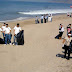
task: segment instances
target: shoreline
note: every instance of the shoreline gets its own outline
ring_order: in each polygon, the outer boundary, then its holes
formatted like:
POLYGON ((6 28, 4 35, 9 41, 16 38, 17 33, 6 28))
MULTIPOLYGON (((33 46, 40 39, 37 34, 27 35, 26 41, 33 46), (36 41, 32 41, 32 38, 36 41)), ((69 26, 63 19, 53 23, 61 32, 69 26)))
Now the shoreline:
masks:
MULTIPOLYGON (((30 19, 19 20, 15 21, 5 22, 9 24, 9 27, 10 25, 12 29, 17 23, 20 23, 21 28, 22 27, 26 25, 35 24, 35 18, 28 18, 30 19)), ((58 20, 60 17, 60 19, 66 18, 66 14, 55 14, 57 15, 53 15, 53 17, 52 21, 58 20), (62 17, 63 18, 61 18, 61 17, 62 17)), ((0 27, 1 27, 4 22, 0 22, 0 27)), ((38 23, 41 24, 41 23, 42 22, 38 23)), ((40 22, 40 17, 39 20, 40 22)), ((68 18, 68 17, 67 16, 67 18, 68 18)), ((47 21, 47 23, 48 23, 48 22, 47 21)))
MULTIPOLYGON (((36 17, 29 17, 27 18, 23 17, 19 17, 19 18, 8 20, 4 20, 0 21, 0 23, 9 22, 13 22, 20 21, 27 20, 35 18, 36 17)), ((56 14, 51 14, 54 16, 63 15, 67 13, 58 13, 56 14)), ((42 15, 37 15, 40 19, 40 17, 42 15)), ((36 16, 36 15, 35 15, 35 16, 36 16)))

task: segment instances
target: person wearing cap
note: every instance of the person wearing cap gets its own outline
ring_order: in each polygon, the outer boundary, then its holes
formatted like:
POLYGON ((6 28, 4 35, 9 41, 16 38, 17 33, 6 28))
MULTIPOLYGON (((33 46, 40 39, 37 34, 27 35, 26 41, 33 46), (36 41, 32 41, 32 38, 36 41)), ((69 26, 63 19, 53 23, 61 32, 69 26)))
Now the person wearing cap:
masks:
POLYGON ((59 39, 61 39, 64 31, 64 28, 62 24, 60 24, 61 27, 59 31, 59 39))
POLYGON ((70 32, 66 38, 65 36, 65 39, 63 41, 63 45, 65 45, 65 51, 64 58, 66 58, 67 50, 68 52, 68 59, 67 57, 68 61, 70 57, 70 51, 71 51, 69 47, 70 43, 72 39, 71 37, 71 33, 70 32))
POLYGON ((17 41, 17 37, 16 39, 17 34, 21 31, 21 27, 20 27, 19 23, 16 24, 18 25, 14 27, 14 44, 18 45, 16 44, 18 44, 17 41))
POLYGON ((9 24, 6 24, 6 28, 4 29, 5 41, 6 46, 8 43, 7 44, 8 40, 10 45, 11 45, 11 28, 7 25, 9 24))
POLYGON ((3 39, 5 40, 4 31, 6 27, 6 23, 4 23, 2 27, 1 27, 3 35, 3 39))

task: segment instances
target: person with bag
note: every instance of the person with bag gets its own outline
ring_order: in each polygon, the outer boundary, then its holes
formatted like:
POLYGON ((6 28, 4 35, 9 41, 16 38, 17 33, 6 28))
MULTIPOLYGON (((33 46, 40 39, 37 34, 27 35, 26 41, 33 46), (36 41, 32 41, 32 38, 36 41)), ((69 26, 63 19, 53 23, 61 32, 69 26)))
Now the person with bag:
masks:
POLYGON ((17 40, 17 34, 21 31, 21 27, 20 27, 19 23, 16 24, 18 25, 14 27, 14 41, 13 45, 18 45, 17 40))
POLYGON ((72 39, 71 37, 71 33, 70 32, 66 38, 65 36, 65 39, 63 41, 63 46, 66 46, 64 47, 65 49, 64 58, 66 58, 67 50, 68 52, 68 56, 67 60, 71 59, 70 58, 70 52, 71 50, 69 46, 72 39))

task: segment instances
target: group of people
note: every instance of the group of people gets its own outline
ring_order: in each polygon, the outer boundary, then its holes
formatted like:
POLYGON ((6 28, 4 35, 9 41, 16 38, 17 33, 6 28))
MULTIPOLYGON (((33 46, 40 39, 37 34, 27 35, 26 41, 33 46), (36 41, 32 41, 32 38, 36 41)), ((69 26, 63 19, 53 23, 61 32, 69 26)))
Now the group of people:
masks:
POLYGON ((72 28, 71 30, 71 25, 70 23, 67 27, 67 35, 64 39, 63 41, 63 45, 65 49, 65 50, 64 54, 65 52, 64 58, 66 58, 67 50, 68 52, 68 56, 67 60, 71 59, 70 58, 70 54, 72 49, 71 41, 72 43, 72 37, 71 32, 72 28))
MULTIPOLYGON (((12 44, 11 41, 12 34, 11 33, 11 29, 8 24, 4 23, 2 27, 0 28, 0 32, 2 32, 3 36, 3 40, 5 43, 5 45, 10 44, 11 45, 12 44)), ((17 37, 16 37, 19 32, 21 31, 21 28, 18 22, 17 24, 14 28, 14 39, 13 46, 14 44, 17 45, 18 44, 17 41, 17 37)), ((0 38, 1 38, 1 37, 0 36, 0 38)))
MULTIPOLYGON (((64 59, 65 57, 68 61, 70 59, 70 55, 72 48, 72 37, 71 30, 72 32, 71 25, 72 24, 69 24, 66 29, 67 29, 67 35, 64 39, 62 43, 63 43, 63 46, 62 46, 65 50, 64 55, 64 59), (66 53, 67 55, 68 54, 68 57, 66 57, 66 53), (68 52, 68 53, 67 53, 67 52, 68 52)), ((59 39, 61 39, 64 32, 64 28, 62 24, 60 24, 59 29, 59 39)))
MULTIPOLYGON (((41 19, 40 17, 41 23, 47 23, 48 21, 52 22, 52 14, 44 14, 46 15, 41 15, 41 19)), ((39 20, 40 19, 36 16, 35 22, 36 24, 40 23, 39 20)))

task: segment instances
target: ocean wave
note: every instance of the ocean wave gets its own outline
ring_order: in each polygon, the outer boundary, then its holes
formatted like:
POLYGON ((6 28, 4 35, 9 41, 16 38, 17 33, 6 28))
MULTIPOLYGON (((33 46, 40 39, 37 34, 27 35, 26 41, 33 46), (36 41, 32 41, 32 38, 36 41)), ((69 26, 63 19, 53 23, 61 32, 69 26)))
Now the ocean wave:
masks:
POLYGON ((29 17, 21 17, 14 19, 10 20, 0 21, 1 22, 7 22, 18 21, 22 20, 29 19, 29 17))
POLYGON ((32 15, 36 15, 47 14, 51 14, 49 13, 54 14, 65 13, 72 12, 72 9, 58 9, 56 10, 40 10, 36 11, 24 12, 18 12, 19 14, 32 15))

